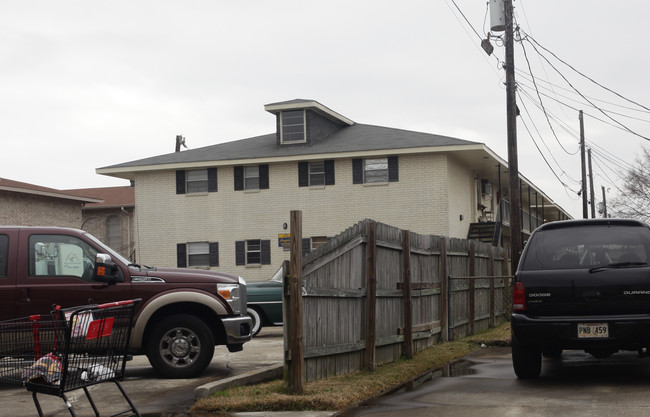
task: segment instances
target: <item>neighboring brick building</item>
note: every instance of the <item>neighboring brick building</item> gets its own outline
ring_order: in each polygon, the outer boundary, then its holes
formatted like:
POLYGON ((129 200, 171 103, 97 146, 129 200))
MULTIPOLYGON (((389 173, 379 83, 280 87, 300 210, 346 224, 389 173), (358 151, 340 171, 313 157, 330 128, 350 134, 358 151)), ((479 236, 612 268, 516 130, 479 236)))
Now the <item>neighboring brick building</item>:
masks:
MULTIPOLYGON (((136 222, 139 260, 149 265, 218 268, 254 281, 268 278, 289 254, 282 245, 291 210, 303 210, 303 248, 312 248, 362 219, 368 218, 419 233, 467 238, 473 223, 493 223, 501 202, 507 199, 507 176, 500 177, 507 164, 483 144, 438 135, 359 124, 312 100, 295 100, 267 105, 265 109, 276 116, 276 133, 99 168, 97 173, 135 180, 136 222)), ((569 216, 538 189, 522 177, 522 187, 528 187, 528 194, 522 193, 522 207, 548 222, 569 216)), ((507 227, 502 239, 508 241, 507 227)))
POLYGON ((101 203, 100 199, 81 195, 70 191, 63 191, 8 179, 0 177, 0 224, 20 226, 55 226, 81 228, 83 222, 82 217, 83 204, 101 203))
POLYGON ((134 227, 135 193, 134 188, 130 186, 123 186, 119 187, 109 187, 66 190, 66 192, 87 196, 97 199, 100 202, 88 203, 83 208, 83 222, 80 228, 90 233, 105 243, 114 250, 135 262, 136 260, 134 227))

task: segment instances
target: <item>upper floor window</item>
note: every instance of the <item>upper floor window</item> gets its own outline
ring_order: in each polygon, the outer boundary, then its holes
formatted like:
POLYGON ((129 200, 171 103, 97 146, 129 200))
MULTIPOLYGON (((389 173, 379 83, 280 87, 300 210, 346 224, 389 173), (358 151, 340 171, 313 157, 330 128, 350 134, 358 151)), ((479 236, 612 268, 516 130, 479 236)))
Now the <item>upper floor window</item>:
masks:
POLYGON ((324 160, 326 161, 304 162, 299 162, 298 168, 299 174, 299 187, 313 186, 334 185, 335 181, 334 170, 334 160, 324 160))
POLYGON ((254 190, 259 189, 259 166, 245 166, 244 169, 244 189, 249 190, 254 190))
POLYGON ((353 184, 368 183, 380 183, 395 182, 399 180, 398 161, 397 156, 392 156, 388 157, 380 158, 353 159, 353 184))
POLYGON ((188 243, 181 243, 177 244, 177 267, 202 267, 219 266, 219 251, 218 242, 190 242, 188 243))
POLYGON ((217 168, 205 168, 207 169, 187 170, 176 170, 176 194, 218 192, 217 173, 217 168))
POLYGON ((306 141, 305 118, 305 110, 292 110, 290 111, 282 111, 280 116, 281 120, 281 143, 301 143, 306 141))
POLYGON ((242 166, 234 166, 234 187, 235 191, 269 189, 269 181, 268 164, 260 164, 262 165, 242 166))

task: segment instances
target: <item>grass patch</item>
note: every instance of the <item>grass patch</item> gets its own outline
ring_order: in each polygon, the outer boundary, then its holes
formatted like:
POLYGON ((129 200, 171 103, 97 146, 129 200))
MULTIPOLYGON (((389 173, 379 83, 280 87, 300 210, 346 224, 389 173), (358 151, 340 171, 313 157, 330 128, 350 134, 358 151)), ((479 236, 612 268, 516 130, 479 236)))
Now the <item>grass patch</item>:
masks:
POLYGON ((360 371, 310 382, 305 384, 305 392, 301 395, 290 394, 285 388, 282 379, 249 386, 235 387, 214 394, 210 397, 197 400, 190 412, 199 414, 206 413, 213 415, 226 415, 230 412, 263 411, 340 411, 360 405, 366 401, 377 397, 397 389, 406 383, 420 376, 437 369, 450 362, 480 348, 482 344, 489 345, 507 345, 510 339, 510 325, 506 322, 490 330, 455 341, 437 344, 416 354, 413 360, 403 360, 377 367, 374 372, 360 371))

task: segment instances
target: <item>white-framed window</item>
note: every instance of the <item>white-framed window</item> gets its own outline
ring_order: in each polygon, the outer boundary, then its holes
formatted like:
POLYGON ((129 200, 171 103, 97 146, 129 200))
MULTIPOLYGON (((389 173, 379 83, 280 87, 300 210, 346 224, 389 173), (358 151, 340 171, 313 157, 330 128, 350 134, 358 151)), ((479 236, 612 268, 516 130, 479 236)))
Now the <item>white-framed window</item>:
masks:
POLYGON ((292 110, 290 111, 284 111, 280 113, 281 123, 281 143, 302 143, 306 141, 305 116, 305 110, 292 110))
POLYGON ((188 267, 204 267, 210 265, 210 253, 209 242, 190 242, 187 244, 188 262, 188 267))
POLYGON ((327 236, 314 236, 312 237, 311 238, 311 250, 313 250, 326 243, 327 243, 327 236))
POLYGON ((261 264, 261 240, 246 240, 246 265, 257 264, 261 264))
POLYGON ((217 173, 217 168, 202 168, 204 169, 184 170, 176 170, 176 194, 191 194, 215 192, 218 192, 217 173))
POLYGON ((257 239, 249 239, 247 240, 235 241, 235 265, 247 266, 251 265, 255 266, 271 264, 270 245, 271 240, 257 239))
POLYGON ((244 166, 244 190, 260 190, 260 181, 259 166, 255 165, 256 166, 244 166))
POLYGON ((181 268, 190 267, 196 267, 201 268, 219 266, 219 242, 200 242, 177 243, 177 267, 181 268))
POLYGON ((208 173, 207 169, 201 169, 197 170, 186 170, 186 185, 187 193, 203 193, 208 192, 208 173))
POLYGON ((321 186, 325 185, 325 164, 323 160, 318 162, 309 162, 309 186, 321 186))
POLYGON ((388 173, 388 158, 374 158, 370 159, 364 159, 364 183, 369 183, 388 182, 389 178, 388 173))

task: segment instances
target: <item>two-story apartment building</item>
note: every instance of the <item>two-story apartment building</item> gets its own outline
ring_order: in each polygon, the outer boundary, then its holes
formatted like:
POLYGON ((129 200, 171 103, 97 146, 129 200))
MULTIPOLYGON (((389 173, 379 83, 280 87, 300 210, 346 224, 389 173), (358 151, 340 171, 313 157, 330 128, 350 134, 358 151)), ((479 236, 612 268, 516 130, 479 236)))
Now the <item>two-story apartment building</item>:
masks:
MULTIPOLYGON (((468 238, 474 223, 495 224, 507 195, 506 163, 483 144, 444 136, 357 123, 313 100, 293 100, 265 105, 265 110, 275 115, 275 133, 98 168, 97 173, 131 179, 135 183, 136 232, 139 261, 149 265, 216 268, 254 280, 267 279, 288 255, 286 245, 290 210, 303 210, 303 245, 305 249, 313 248, 360 220, 367 218, 419 233, 468 238)), ((522 207, 549 221, 568 216, 547 197, 522 177, 522 207)), ((491 227, 496 242, 508 238, 507 229, 491 227)))

